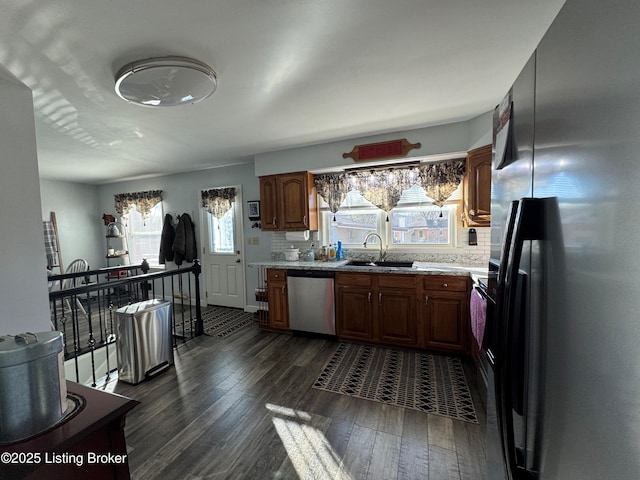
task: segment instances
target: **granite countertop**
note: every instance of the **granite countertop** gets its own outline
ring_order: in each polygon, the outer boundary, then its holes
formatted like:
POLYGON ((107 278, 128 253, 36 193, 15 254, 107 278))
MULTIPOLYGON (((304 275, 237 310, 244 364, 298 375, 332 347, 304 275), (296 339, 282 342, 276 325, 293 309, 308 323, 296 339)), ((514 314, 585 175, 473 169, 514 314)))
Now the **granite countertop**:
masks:
POLYGON ((271 260, 273 261, 253 262, 247 266, 252 267, 278 268, 291 269, 316 270, 327 270, 339 272, 366 272, 404 274, 444 275, 470 276, 475 280, 480 277, 486 277, 488 273, 488 265, 468 265, 453 263, 414 262, 412 267, 399 267, 359 266, 347 265, 348 260, 340 261, 315 261, 311 262, 307 261, 287 261, 271 260))

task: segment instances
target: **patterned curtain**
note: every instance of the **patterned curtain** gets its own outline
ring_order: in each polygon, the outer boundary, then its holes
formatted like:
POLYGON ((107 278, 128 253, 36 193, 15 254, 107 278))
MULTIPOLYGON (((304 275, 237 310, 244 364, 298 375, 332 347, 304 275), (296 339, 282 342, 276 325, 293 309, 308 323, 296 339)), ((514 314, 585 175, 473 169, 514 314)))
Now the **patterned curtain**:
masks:
POLYGON ((423 187, 427 195, 434 200, 434 204, 442 207, 446 201, 458 187, 463 178, 465 171, 465 159, 455 160, 426 164, 417 168, 418 174, 416 183, 423 187))
POLYGON ((121 216, 126 216, 131 209, 131 205, 135 205, 137 211, 141 213, 143 220, 147 218, 150 213, 152 208, 157 204, 162 201, 162 190, 154 190, 150 191, 127 193, 114 195, 116 212, 121 216))
POLYGON ((314 175, 314 184, 318 193, 321 197, 329 206, 330 211, 335 214, 339 209, 340 205, 344 200, 349 189, 347 177, 344 173, 335 173, 333 174, 322 174, 314 175))
POLYGON ((236 189, 233 187, 225 187, 227 188, 211 189, 201 191, 201 205, 205 210, 213 215, 220 220, 232 207, 232 203, 235 201, 236 193, 236 189))
POLYGON ((356 171, 348 173, 321 174, 314 176, 314 181, 318 194, 327 202, 332 213, 336 213, 349 190, 358 190, 363 197, 387 213, 397 206, 404 191, 417 184, 424 188, 427 195, 434 200, 434 204, 442 207, 457 188, 462 180, 465 170, 465 159, 459 159, 425 164, 414 167, 391 168, 382 170, 356 171))
POLYGON ((350 183, 353 189, 358 190, 363 197, 387 213, 397 206, 403 191, 411 186, 405 181, 405 177, 400 171, 386 170, 373 170, 368 172, 355 172, 351 174, 350 183))

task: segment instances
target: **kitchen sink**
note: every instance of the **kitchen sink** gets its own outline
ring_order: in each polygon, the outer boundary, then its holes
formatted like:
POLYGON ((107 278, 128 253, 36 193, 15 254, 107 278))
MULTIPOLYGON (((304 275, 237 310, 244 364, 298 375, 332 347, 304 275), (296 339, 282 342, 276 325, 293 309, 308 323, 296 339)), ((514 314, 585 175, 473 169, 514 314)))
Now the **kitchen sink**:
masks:
POLYGON ((411 268, 413 265, 413 261, 379 261, 374 263, 376 266, 385 267, 411 268))
POLYGON ((403 268, 410 268, 414 265, 412 261, 407 262, 401 261, 379 261, 375 262, 367 261, 351 260, 344 265, 347 266, 352 266, 375 267, 403 268))

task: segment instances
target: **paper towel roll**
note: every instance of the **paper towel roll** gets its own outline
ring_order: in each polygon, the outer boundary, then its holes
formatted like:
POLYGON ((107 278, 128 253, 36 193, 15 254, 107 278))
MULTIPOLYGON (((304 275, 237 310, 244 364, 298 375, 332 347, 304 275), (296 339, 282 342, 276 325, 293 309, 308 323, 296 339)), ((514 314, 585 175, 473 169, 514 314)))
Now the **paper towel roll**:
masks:
POLYGON ((304 230, 306 231, 300 231, 288 232, 290 231, 285 232, 285 239, 288 241, 308 241, 310 232, 309 230, 304 230))

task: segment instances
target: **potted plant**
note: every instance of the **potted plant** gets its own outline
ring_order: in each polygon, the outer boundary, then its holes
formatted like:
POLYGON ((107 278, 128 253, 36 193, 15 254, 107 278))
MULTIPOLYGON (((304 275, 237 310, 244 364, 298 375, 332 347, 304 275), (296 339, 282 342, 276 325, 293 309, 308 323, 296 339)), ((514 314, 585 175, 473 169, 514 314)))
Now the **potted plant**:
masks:
POLYGON ((114 256, 115 254, 115 250, 110 244, 107 251, 109 257, 110 256, 114 256))

